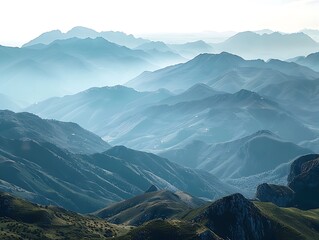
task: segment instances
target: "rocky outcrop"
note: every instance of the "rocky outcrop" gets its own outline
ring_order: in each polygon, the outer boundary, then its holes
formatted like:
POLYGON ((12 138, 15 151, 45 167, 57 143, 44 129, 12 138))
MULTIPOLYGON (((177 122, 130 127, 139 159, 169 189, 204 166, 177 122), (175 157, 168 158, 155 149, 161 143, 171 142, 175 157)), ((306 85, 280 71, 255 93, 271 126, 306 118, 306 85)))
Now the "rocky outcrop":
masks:
POLYGON ((271 202, 281 207, 296 207, 302 209, 310 209, 319 208, 319 154, 310 154, 297 158, 291 165, 290 172, 288 178, 288 187, 284 186, 269 184, 262 184, 257 187, 256 198, 264 202, 271 202))
POLYGON ((290 173, 288 177, 288 185, 295 193, 295 206, 302 209, 306 209, 319 208, 319 154, 310 154, 312 155, 307 155, 299 158, 292 163, 290 173))
POLYGON ((283 207, 289 207, 293 205, 294 199, 294 191, 290 188, 286 186, 278 185, 263 183, 257 187, 256 198, 261 201, 264 202, 271 202, 278 206, 283 207))
POLYGON ((255 205, 240 194, 235 194, 223 198, 213 203, 209 206, 201 213, 196 216, 192 221, 203 224, 219 236, 225 239, 248 240, 260 240, 275 239, 272 235, 272 224, 260 211, 255 205))
POLYGON ((288 176, 288 183, 289 183, 293 182, 296 178, 298 176, 304 172, 305 172, 306 169, 305 168, 309 163, 310 162, 318 158, 319 158, 319 154, 307 154, 309 155, 305 155, 298 158, 291 164, 291 167, 290 172, 288 176))

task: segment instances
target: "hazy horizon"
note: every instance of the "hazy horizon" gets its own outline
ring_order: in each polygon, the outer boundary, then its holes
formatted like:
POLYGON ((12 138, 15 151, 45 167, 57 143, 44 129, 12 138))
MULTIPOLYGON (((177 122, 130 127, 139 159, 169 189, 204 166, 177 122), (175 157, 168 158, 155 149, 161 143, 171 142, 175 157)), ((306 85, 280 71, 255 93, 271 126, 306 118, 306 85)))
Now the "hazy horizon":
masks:
POLYGON ((14 0, 3 3, 0 18, 0 45, 19 46, 45 32, 57 29, 65 32, 76 26, 82 26, 99 31, 120 31, 138 36, 144 36, 175 33, 187 34, 209 32, 230 32, 253 31, 265 29, 287 33, 298 32, 304 29, 319 29, 318 1, 310 0, 288 0, 254 1, 250 0, 238 1, 233 0, 219 1, 200 0, 196 1, 171 1, 165 0, 157 3, 144 0, 140 0, 132 2, 123 0, 109 1, 94 0, 89 2, 81 1, 46 1, 32 0, 27 2, 19 0, 14 0))

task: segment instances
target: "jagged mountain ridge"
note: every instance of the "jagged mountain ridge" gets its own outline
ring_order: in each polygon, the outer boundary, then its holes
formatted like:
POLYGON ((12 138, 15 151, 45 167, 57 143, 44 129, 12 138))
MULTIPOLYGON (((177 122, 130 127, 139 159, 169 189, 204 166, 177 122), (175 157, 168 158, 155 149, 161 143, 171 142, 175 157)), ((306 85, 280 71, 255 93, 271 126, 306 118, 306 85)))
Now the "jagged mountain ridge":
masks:
POLYGON ((78 38, 91 38, 102 37, 107 40, 114 43, 125 46, 130 48, 135 47, 141 44, 149 42, 149 40, 144 39, 140 38, 136 38, 132 35, 128 35, 122 32, 107 31, 103 32, 96 32, 95 30, 83 27, 78 26, 71 29, 67 32, 63 33, 59 30, 55 30, 48 32, 42 34, 36 38, 23 45, 23 47, 27 47, 32 46, 39 44, 43 44, 48 45, 56 40, 60 40, 77 37, 78 38))
MULTIPOLYGON (((141 90, 156 90, 163 87, 172 90, 177 90, 181 89, 185 90, 195 84, 200 83, 208 84, 217 90, 225 91, 225 90, 229 91, 233 88, 228 88, 219 82, 224 75, 229 74, 233 71, 241 71, 247 86, 254 87, 254 81, 262 83, 262 79, 267 79, 272 70, 274 75, 275 74, 286 80, 292 77, 300 79, 315 79, 319 77, 319 73, 316 72, 306 67, 294 63, 277 60, 270 60, 266 62, 262 60, 245 60, 238 56, 225 52, 218 54, 201 54, 189 61, 185 63, 167 67, 153 72, 146 72, 126 83, 126 85, 141 90), (269 68, 271 71, 265 71, 269 68), (255 73, 255 76, 249 76, 255 73)), ((244 84, 240 80, 232 79, 239 85, 244 84)), ((246 87, 242 85, 241 88, 246 87)))

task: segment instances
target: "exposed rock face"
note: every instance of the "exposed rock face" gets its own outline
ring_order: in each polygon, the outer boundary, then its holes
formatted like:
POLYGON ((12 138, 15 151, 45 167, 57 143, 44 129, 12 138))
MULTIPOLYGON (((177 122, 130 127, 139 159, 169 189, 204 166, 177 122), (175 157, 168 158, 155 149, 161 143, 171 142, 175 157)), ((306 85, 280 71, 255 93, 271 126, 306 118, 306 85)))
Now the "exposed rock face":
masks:
POLYGON ((289 174, 288 179, 288 183, 290 183, 299 175, 305 170, 304 167, 305 166, 306 166, 309 161, 312 161, 318 158, 319 158, 319 154, 309 154, 304 156, 303 156, 295 160, 291 165, 290 173, 289 174))
POLYGON ((271 223, 260 211, 255 205, 240 194, 234 194, 221 199, 213 203, 202 213, 193 219, 194 221, 203 223, 211 230, 219 236, 225 239, 248 240, 266 240, 268 239, 275 240, 271 233, 271 223))
POLYGON ((263 202, 271 202, 280 207, 288 207, 292 206, 294 199, 294 191, 290 188, 286 186, 285 186, 263 183, 257 187, 256 198, 263 202))
POLYGON ((312 154, 311 155, 307 155, 299 158, 292 163, 290 173, 288 177, 288 185, 295 193, 295 203, 296 207, 304 209, 310 209, 319 207, 319 154, 312 154))

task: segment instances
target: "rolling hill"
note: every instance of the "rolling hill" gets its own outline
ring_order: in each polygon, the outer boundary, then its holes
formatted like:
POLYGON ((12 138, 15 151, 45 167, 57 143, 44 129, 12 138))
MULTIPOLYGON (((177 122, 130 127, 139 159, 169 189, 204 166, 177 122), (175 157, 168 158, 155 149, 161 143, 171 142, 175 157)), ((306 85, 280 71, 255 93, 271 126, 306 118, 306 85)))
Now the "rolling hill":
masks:
POLYGON ((28 202, 5 193, 0 192, 0 239, 58 239, 62 238, 73 239, 79 238, 84 239, 106 239, 120 235, 123 235, 129 231, 129 227, 114 225, 100 219, 81 215, 73 212, 67 211, 61 208, 53 206, 42 206, 28 202))
POLYGON ((189 195, 182 192, 178 192, 174 193, 170 191, 166 190, 161 190, 157 191, 147 192, 145 193, 124 201, 110 205, 110 206, 96 212, 95 215, 115 224, 121 224, 139 226, 146 222, 156 219, 165 219, 170 218, 175 215, 183 212, 203 205, 205 201, 195 198, 189 195))
POLYGON ((89 216, 84 216, 52 206, 39 206, 0 192, 0 236, 4 239, 17 239, 21 238, 46 239, 66 238, 71 239, 102 239, 133 240, 144 239, 192 240, 196 239, 201 240, 221 240, 225 239, 252 240, 301 239, 310 240, 318 238, 318 230, 319 223, 318 210, 303 211, 295 208, 281 208, 271 203, 251 202, 239 194, 230 195, 201 207, 185 211, 165 220, 161 219, 153 220, 135 228, 127 226, 111 224, 103 220, 89 216))

